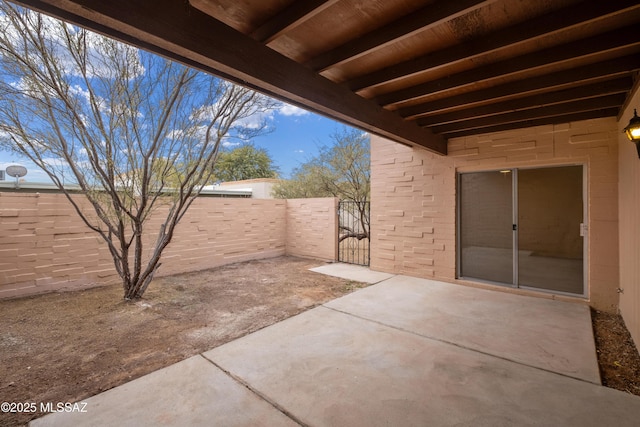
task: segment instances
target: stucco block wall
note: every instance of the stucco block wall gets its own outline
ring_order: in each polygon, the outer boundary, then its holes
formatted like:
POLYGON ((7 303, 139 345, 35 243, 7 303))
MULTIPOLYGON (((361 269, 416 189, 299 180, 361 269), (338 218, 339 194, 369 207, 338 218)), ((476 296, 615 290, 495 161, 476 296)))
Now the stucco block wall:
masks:
POLYGON ((372 135, 371 144, 371 269, 421 277, 450 280, 455 277, 455 174, 452 162, 444 157, 438 157, 438 161, 426 150, 410 148, 372 135))
MULTIPOLYGON (((168 275, 205 269, 236 262, 279 256, 286 254, 285 234, 286 228, 285 220, 286 200, 275 200, 235 198, 201 198, 196 199, 176 228, 176 234, 163 254, 161 270, 158 275, 168 275)), ((153 245, 155 239, 150 239, 149 246, 153 245)))
POLYGON ((12 296, 53 290, 62 287, 74 288, 80 286, 85 282, 97 282, 112 283, 116 277, 112 261, 107 246, 101 244, 98 236, 86 227, 76 215, 68 201, 61 195, 16 193, 0 192, 0 296, 12 296))
MULTIPOLYGON (((334 248, 337 243, 336 200, 331 198, 287 201, 274 199, 218 198, 201 197, 196 200, 177 227, 173 240, 163 254, 162 265, 156 275, 161 276, 210 268, 225 264, 287 254, 333 260, 334 248)), ((70 204, 62 194, 45 194, 0 192, 0 298, 40 293, 54 290, 80 288, 108 284, 119 283, 110 254, 105 243, 80 220, 70 204)), ((161 220, 159 215, 154 215, 149 222, 149 233, 146 237, 147 252, 151 252, 155 237, 153 231, 159 227, 161 220)))
POLYGON ((287 199, 286 222, 287 226, 286 245, 288 254, 296 256, 317 258, 329 261, 337 260, 337 248, 338 218, 337 214, 338 198, 312 198, 308 199, 287 199))
POLYGON ((640 348, 640 160, 636 151, 636 147, 622 133, 622 129, 626 126, 633 115, 633 108, 640 108, 640 90, 637 89, 631 98, 629 106, 622 115, 619 122, 619 188, 620 264, 620 311, 637 347, 640 348))
POLYGON ((439 156, 422 149, 404 146, 379 137, 372 137, 371 267, 376 270, 456 282, 456 173, 520 167, 584 164, 587 170, 589 240, 588 238, 588 290, 590 303, 599 309, 614 310, 618 303, 617 288, 619 283, 618 264, 618 211, 617 206, 618 130, 615 118, 605 118, 555 125, 550 125, 454 139, 449 141, 449 156, 439 156))

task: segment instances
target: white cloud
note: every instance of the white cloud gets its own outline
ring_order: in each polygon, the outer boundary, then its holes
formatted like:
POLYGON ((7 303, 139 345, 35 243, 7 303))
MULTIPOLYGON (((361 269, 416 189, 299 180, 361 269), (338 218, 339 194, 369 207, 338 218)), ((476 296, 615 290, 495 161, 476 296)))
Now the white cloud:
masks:
MULTIPOLYGON (((67 35, 76 43, 82 43, 86 49, 86 56, 87 62, 86 67, 82 67, 89 77, 113 78, 116 71, 105 59, 116 49, 122 54, 128 57, 128 71, 131 78, 141 75, 145 72, 138 49, 134 47, 119 43, 92 32, 86 32, 84 36, 79 28, 50 17, 42 15, 39 22, 43 29, 37 31, 33 29, 37 21, 35 11, 26 11, 26 21, 31 30, 46 35, 51 52, 57 59, 63 74, 73 76, 82 76, 81 67, 68 51, 67 44, 67 35)), ((0 16, 0 29, 8 40, 12 41, 16 49, 31 52, 30 59, 37 64, 42 64, 41 57, 33 47, 31 40, 24 34, 24 30, 18 28, 5 16, 0 16)))
POLYGON ((285 116, 301 116, 305 115, 310 114, 309 112, 299 107, 284 103, 283 102, 281 106, 278 110, 279 113, 285 116))
POLYGON ((0 170, 4 170, 8 167, 12 165, 24 166, 25 165, 21 162, 0 162, 0 170))
POLYGON ((61 158, 45 158, 41 161, 45 164, 54 168, 65 168, 69 166, 68 162, 65 160, 61 158))
POLYGON ((222 142, 222 146, 226 148, 235 147, 239 146, 242 144, 239 142, 232 142, 227 140, 222 142))
POLYGON ((273 111, 260 111, 262 112, 257 112, 245 117, 242 117, 233 124, 237 127, 249 129, 259 129, 263 127, 265 123, 271 121, 273 117, 273 111))
POLYGON ((304 150, 300 149, 296 150, 294 150, 294 154, 295 153, 301 154, 304 153, 304 150))

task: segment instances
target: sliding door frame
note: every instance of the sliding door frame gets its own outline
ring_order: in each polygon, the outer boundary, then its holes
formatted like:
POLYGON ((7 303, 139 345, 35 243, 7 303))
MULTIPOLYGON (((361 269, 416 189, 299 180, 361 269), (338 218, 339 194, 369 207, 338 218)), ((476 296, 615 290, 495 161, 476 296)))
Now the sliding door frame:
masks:
POLYGON ((477 170, 460 172, 459 170, 456 175, 456 279, 491 284, 512 288, 576 297, 587 298, 589 294, 589 266, 588 249, 589 245, 588 188, 588 166, 584 163, 574 163, 572 164, 559 164, 551 165, 477 170), (528 286, 520 286, 518 269, 519 263, 519 247, 518 236, 519 232, 518 209, 518 170, 535 169, 545 169, 559 167, 571 167, 579 165, 582 169, 582 222, 581 226, 583 259, 582 257, 583 278, 582 293, 572 293, 528 286), (461 198, 461 175, 468 173, 493 172, 497 171, 510 171, 512 180, 512 219, 514 226, 512 247, 513 255, 512 268, 513 274, 512 283, 495 282, 489 280, 462 276, 462 271, 461 198))

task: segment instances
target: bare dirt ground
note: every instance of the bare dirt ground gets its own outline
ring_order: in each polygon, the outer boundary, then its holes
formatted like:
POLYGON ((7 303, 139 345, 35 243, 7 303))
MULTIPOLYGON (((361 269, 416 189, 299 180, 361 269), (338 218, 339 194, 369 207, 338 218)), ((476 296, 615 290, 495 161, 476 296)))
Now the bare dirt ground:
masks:
MULTIPOLYGON (((122 289, 118 286, 96 288, 83 291, 50 294, 11 300, 0 301, 0 402, 68 402, 75 402, 217 346, 367 285, 307 271, 323 262, 290 257, 269 259, 235 264, 204 271, 155 279, 142 300, 134 303, 122 301, 122 289)), ((0 413, 0 425, 20 425, 44 414, 36 413, 0 413)))
MULTIPOLYGON (((116 286, 0 301, 0 402, 44 403, 75 402, 217 346, 367 285, 311 272, 307 269, 323 264, 318 261, 288 257, 281 257, 224 266, 210 270, 156 279, 149 288, 143 300, 133 303, 123 302, 121 288, 116 286)), ((592 315, 603 384, 640 396, 640 358, 620 316, 593 311, 592 315)), ((0 413, 0 426, 22 425, 43 413, 0 413)))

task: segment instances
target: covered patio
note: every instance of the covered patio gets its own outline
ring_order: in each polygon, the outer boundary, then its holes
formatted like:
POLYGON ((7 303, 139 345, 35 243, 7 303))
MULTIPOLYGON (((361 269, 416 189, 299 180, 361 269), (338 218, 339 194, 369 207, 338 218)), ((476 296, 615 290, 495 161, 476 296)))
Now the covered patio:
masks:
MULTIPOLYGON (((640 271, 636 262, 640 254, 640 164, 635 146, 621 133, 640 104, 638 73, 640 69, 640 5, 635 0, 541 0, 522 2, 499 0, 439 1, 283 0, 247 1, 225 0, 112 0, 18 0, 22 4, 179 61, 369 132, 372 136, 372 181, 371 268, 380 271, 483 286, 488 282, 527 295, 532 290, 588 304, 603 311, 620 311, 636 343, 640 340, 640 271), (582 192, 574 192, 576 216, 548 218, 550 224, 566 223, 566 228, 541 233, 549 224, 536 224, 528 230, 513 201, 513 219, 499 225, 502 243, 493 238, 479 244, 476 238, 489 229, 472 225, 483 220, 474 216, 467 232, 461 225, 466 206, 477 212, 475 203, 466 203, 456 185, 473 174, 512 173, 514 186, 526 184, 525 174, 546 172, 552 167, 582 170, 582 192), (576 266, 568 292, 564 284, 549 285, 545 279, 518 277, 528 269, 526 262, 554 262, 563 257, 576 266), (514 260, 499 274, 487 274, 473 266, 480 258, 473 253, 499 253, 506 248, 514 260), (543 233, 546 237, 565 236, 565 242, 533 241, 543 233), (571 249, 560 247, 571 239, 571 249)), ((566 199, 544 193, 528 200, 540 202, 539 197, 566 199)), ((552 212, 568 212, 559 202, 552 212)), ((543 187, 552 192, 558 185, 546 183, 543 187)), ((528 218, 538 216, 529 206, 528 218)), ((508 216, 508 205, 498 214, 508 216)))
POLYGON ((495 292, 405 276, 376 273, 360 267, 336 264, 319 267, 316 271, 370 281, 375 284, 249 335, 90 398, 81 403, 85 413, 54 413, 32 422, 31 426, 102 425, 214 425, 237 426, 262 425, 354 426, 411 425, 460 425, 479 426, 518 425, 635 426, 640 416, 640 397, 601 387, 588 307, 565 302, 495 292))
MULTIPOLYGON (((507 0, 432 1, 428 0, 277 0, 259 1, 213 0, 19 0, 22 4, 126 41, 372 133, 372 269, 393 275, 368 288, 88 400, 93 414, 54 414, 37 421, 33 425, 92 423, 138 424, 142 422, 208 424, 215 418, 220 424, 387 425, 635 425, 640 417, 640 399, 599 386, 588 307, 621 313, 637 344, 640 340, 640 220, 640 162, 634 146, 621 134, 640 102, 638 73, 640 69, 640 5, 637 1, 549 0, 518 2, 507 0), (483 274, 461 270, 464 241, 458 241, 462 204, 458 184, 466 173, 516 173, 552 167, 579 167, 581 172, 576 205, 582 208, 567 230, 546 232, 549 237, 568 233, 579 245, 572 257, 581 263, 579 284, 569 292, 544 288, 545 282, 522 287, 517 273, 518 233, 517 203, 509 198, 504 239, 509 248, 506 279, 483 278, 483 274)), ((559 254, 544 247, 527 253, 539 259, 559 254)), ((470 231, 489 234, 493 245, 493 231, 480 227, 470 231)))

